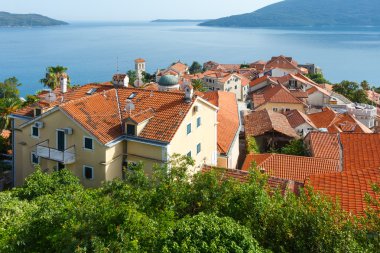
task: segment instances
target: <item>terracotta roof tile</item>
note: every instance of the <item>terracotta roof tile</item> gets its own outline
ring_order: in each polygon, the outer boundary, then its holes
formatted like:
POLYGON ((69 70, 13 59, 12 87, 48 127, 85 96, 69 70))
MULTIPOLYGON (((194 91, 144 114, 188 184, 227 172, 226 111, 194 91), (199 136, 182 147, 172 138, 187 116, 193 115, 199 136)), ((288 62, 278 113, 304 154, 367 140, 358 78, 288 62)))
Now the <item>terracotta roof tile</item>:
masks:
POLYGON ((353 170, 360 170, 372 168, 380 168, 380 134, 341 133, 340 138, 342 144, 343 150, 343 161, 344 171, 353 170))
POLYGON ((193 104, 185 102, 183 93, 153 91, 141 89, 129 88, 121 88, 119 89, 113 89, 104 93, 69 102, 61 106, 62 109, 96 137, 103 143, 107 143, 123 135, 121 121, 124 121, 131 116, 126 110, 125 112, 128 97, 129 98, 133 92, 136 95, 131 99, 135 107, 132 113, 132 118, 134 114, 137 121, 143 120, 150 118, 149 122, 140 133, 139 137, 152 140, 166 142, 170 142, 187 113, 193 104), (120 114, 117 101, 120 101, 121 116, 120 114), (140 112, 142 116, 139 119, 140 112))
POLYGON ((379 167, 374 169, 358 170, 345 171, 341 173, 333 173, 317 175, 313 175, 306 181, 306 185, 313 187, 315 191, 319 192, 331 197, 333 200, 337 199, 343 209, 357 215, 363 215, 368 206, 365 200, 366 193, 370 194, 372 197, 376 197, 376 195, 372 188, 373 183, 380 184, 380 171, 379 167))
POLYGON ((229 152, 235 138, 238 133, 240 124, 239 121, 238 108, 235 94, 230 92, 218 91, 213 92, 208 92, 204 94, 203 98, 215 105, 219 107, 218 116, 217 138, 218 138, 217 145, 218 143, 218 152, 223 154, 227 154, 229 152))
POLYGON ((251 113, 245 116, 244 120, 245 124, 245 132, 247 136, 259 136, 269 132, 275 131, 290 137, 297 138, 299 137, 295 131, 291 126, 288 121, 285 115, 265 109, 266 110, 256 111, 251 113))
POLYGON ((309 157, 294 156, 278 154, 264 154, 267 156, 263 156, 263 154, 255 155, 257 154, 249 154, 246 158, 244 163, 242 169, 243 170, 247 171, 250 167, 253 162, 256 162, 256 164, 259 169, 263 169, 265 173, 272 177, 274 177, 288 180, 292 180, 298 182, 303 183, 308 176, 316 174, 322 174, 332 172, 339 172, 339 161, 333 159, 329 159, 309 157))
POLYGON ((254 107, 256 108, 261 106, 267 103, 275 103, 296 104, 302 104, 306 106, 307 105, 295 96, 287 89, 284 86, 280 85, 274 85, 272 86, 268 86, 265 88, 257 92, 252 95, 253 103, 254 107))
POLYGON ((309 146, 310 144, 310 151, 313 156, 313 157, 339 160, 340 158, 340 150, 338 136, 337 134, 324 133, 320 132, 310 132, 307 137, 310 141, 309 146))
POLYGON ((287 117, 288 121, 293 128, 295 128, 305 123, 309 124, 312 127, 316 129, 318 129, 317 128, 307 115, 302 112, 301 112, 298 110, 290 110, 292 111, 285 112, 285 116, 287 117))

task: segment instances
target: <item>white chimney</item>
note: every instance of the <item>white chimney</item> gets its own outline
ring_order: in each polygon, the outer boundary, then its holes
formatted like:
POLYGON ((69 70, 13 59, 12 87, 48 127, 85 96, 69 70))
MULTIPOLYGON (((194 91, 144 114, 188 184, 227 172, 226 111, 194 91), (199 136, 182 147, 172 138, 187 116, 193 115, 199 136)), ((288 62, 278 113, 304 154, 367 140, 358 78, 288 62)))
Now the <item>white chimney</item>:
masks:
POLYGON ((185 98, 186 102, 190 103, 192 101, 193 97, 194 90, 192 85, 191 84, 187 84, 185 87, 185 98))
POLYGON ((67 91, 67 83, 68 81, 66 76, 61 76, 60 79, 61 92, 64 93, 68 92, 67 91))

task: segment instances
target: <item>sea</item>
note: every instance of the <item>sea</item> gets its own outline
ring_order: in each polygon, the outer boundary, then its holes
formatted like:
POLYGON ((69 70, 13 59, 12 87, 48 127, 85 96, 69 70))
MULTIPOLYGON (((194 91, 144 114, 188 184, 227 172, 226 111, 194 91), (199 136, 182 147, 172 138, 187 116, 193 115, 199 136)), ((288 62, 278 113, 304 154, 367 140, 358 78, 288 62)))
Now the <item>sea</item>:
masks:
POLYGON ((380 86, 380 27, 316 28, 311 27, 297 28, 268 29, 258 28, 223 28, 201 27, 192 22, 173 22, 161 23, 147 22, 74 22, 66 26, 38 27, 0 28, 0 81, 13 76, 17 77, 22 84, 20 91, 22 96, 33 93, 44 88, 39 80, 44 77, 46 67, 60 65, 68 67, 72 85, 85 83, 110 81, 114 73, 122 73, 134 68, 134 59, 142 57, 147 61, 147 72, 154 72, 159 68, 165 68, 174 62, 180 61, 190 65, 194 60, 202 63, 211 60, 221 63, 249 63, 259 60, 268 60, 273 56, 282 55, 291 56, 300 63, 314 63, 321 67, 326 78, 335 83, 344 80, 360 81, 366 80, 375 86, 380 86))

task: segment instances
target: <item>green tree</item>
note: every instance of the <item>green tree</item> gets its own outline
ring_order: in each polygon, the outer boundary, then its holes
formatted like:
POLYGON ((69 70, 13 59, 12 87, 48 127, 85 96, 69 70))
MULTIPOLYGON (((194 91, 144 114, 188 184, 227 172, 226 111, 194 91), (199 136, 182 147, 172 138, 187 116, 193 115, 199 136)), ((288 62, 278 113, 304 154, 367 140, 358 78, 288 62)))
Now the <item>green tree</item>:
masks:
POLYGON ((315 74, 307 74, 306 76, 315 82, 319 84, 332 84, 327 80, 326 80, 322 73, 317 73, 315 74))
POLYGON ((259 246, 256 240, 252 236, 251 232, 245 227, 238 224, 237 222, 230 218, 225 217, 221 218, 213 214, 209 215, 204 214, 200 214, 192 217, 187 217, 177 222, 170 236, 165 241, 162 252, 258 252, 264 252, 259 246))
POLYGON ((293 140, 288 144, 285 146, 281 148, 280 153, 283 154, 299 156, 305 156, 307 155, 307 151, 306 150, 302 139, 298 139, 300 140, 293 140))
POLYGON ((250 154, 258 154, 260 153, 260 149, 254 137, 252 136, 249 137, 248 136, 246 141, 247 145, 247 153, 250 154))
POLYGON ((249 64, 241 64, 240 67, 240 69, 245 69, 250 67, 249 64))
MULTIPOLYGON (((44 86, 49 88, 53 90, 60 86, 60 79, 62 76, 63 75, 67 75, 66 73, 68 69, 68 68, 61 66, 57 65, 59 66, 52 67, 54 66, 47 67, 46 72, 45 78, 41 79, 40 82, 45 85, 44 86)), ((70 80, 69 76, 67 76, 68 82, 68 84, 70 84, 70 80)))
POLYGON ((4 99, 0 99, 0 130, 3 129, 9 129, 10 127, 10 117, 9 119, 10 114, 11 114, 21 107, 21 102, 19 98, 2 98, 4 99))
POLYGON ((129 85, 133 86, 136 80, 137 80, 137 76, 136 71, 132 70, 128 70, 127 73, 127 74, 129 78, 129 85))
POLYGON ((366 91, 369 90, 370 90, 370 84, 365 80, 363 80, 360 85, 362 89, 366 91))
POLYGON ((208 88, 204 87, 203 81, 200 79, 193 79, 191 82, 192 87, 193 85, 194 90, 204 92, 208 90, 206 89, 208 88))
POLYGON ((333 86, 333 91, 334 91, 344 96, 353 102, 370 104, 371 103, 367 97, 367 96, 364 90, 360 88, 358 83, 350 81, 345 80, 340 83, 333 86))
POLYGON ((12 77, 7 79, 3 82, 0 82, 0 99, 9 98, 18 98, 19 94, 18 86, 19 88, 21 85, 16 77, 12 77))
POLYGON ((194 61, 190 67, 189 69, 189 73, 192 74, 201 73, 203 69, 202 65, 199 62, 195 61, 194 61))

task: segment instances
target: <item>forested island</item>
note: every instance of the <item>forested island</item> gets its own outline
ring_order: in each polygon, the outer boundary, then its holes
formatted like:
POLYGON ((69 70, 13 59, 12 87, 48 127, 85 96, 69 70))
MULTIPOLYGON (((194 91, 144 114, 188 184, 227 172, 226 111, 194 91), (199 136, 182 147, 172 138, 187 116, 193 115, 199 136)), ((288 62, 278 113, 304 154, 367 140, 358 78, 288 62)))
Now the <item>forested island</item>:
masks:
POLYGON ((37 14, 14 14, 6 12, 0 12, 0 27, 19 27, 46 26, 67 25, 68 23, 37 14))
POLYGON ((199 25, 203 26, 230 27, 321 27, 333 27, 346 26, 350 27, 365 26, 380 26, 380 17, 378 14, 380 10, 380 1, 374 0, 363 0, 359 2, 352 0, 311 0, 307 1, 301 0, 287 0, 273 4, 253 12, 245 14, 231 16, 205 22, 199 25))

